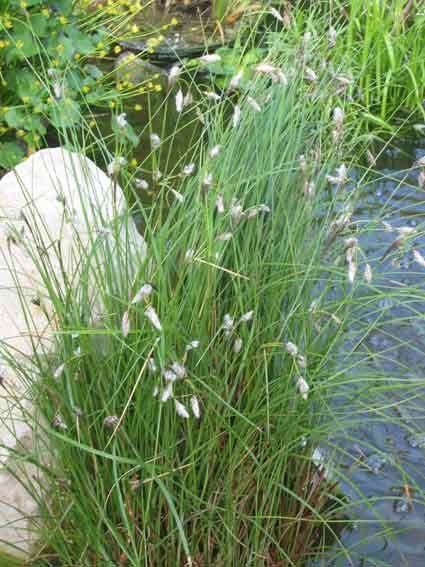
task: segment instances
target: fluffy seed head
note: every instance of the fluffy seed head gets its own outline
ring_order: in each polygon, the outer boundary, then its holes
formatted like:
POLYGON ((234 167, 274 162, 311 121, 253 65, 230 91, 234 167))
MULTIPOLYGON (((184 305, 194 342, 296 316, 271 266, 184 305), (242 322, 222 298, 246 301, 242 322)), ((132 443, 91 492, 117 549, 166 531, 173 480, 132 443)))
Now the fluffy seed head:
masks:
POLYGON ((187 372, 185 367, 179 363, 174 361, 171 367, 173 371, 179 379, 183 379, 187 376, 187 372))
POLYGON ((217 211, 219 214, 223 214, 225 209, 224 208, 224 202, 223 197, 220 193, 217 197, 216 201, 216 205, 217 211))
POLYGON ((128 124, 127 117, 126 113, 121 113, 116 117, 117 126, 121 129, 125 128, 128 124))
POLYGON ((171 398, 173 397, 173 382, 171 381, 169 381, 161 396, 161 402, 165 403, 167 401, 171 398))
POLYGON ((103 421, 103 423, 104 427, 108 428, 112 428, 116 426, 119 421, 119 420, 118 416, 114 415, 108 415, 103 421))
POLYGON ((186 419, 190 418, 189 417, 189 414, 185 406, 177 400, 175 400, 175 409, 178 415, 183 418, 186 419))
POLYGON ((207 54, 201 57, 200 56, 200 61, 201 61, 206 64, 215 63, 215 62, 219 62, 221 59, 220 55, 216 54, 207 54))
POLYGON ((199 419, 201 415, 200 408, 198 400, 196 396, 192 396, 190 400, 190 401, 192 412, 196 419, 199 419))
POLYGON ((150 136, 150 139, 152 147, 157 147, 161 144, 161 140, 158 134, 154 133, 153 132, 150 136))
POLYGON ((183 109, 184 103, 184 97, 183 93, 181 89, 180 88, 176 95, 175 99, 176 111, 179 113, 181 113, 183 109))
POLYGON ((69 428, 67 426, 63 419, 59 413, 57 413, 54 417, 52 421, 52 426, 57 429, 60 429, 65 430, 69 428))
POLYGON ((367 283, 371 283, 371 282, 373 278, 373 274, 371 266, 367 263, 365 266, 364 273, 364 278, 367 283))
POLYGON ((130 329, 130 323, 129 312, 130 311, 126 310, 123 315, 121 325, 124 338, 128 336, 130 329))
POLYGON ((285 345, 286 350, 290 355, 294 357, 297 356, 298 352, 298 347, 294 343, 289 341, 285 345))
POLYGON ((149 283, 146 283, 142 285, 142 286, 131 301, 132 304, 135 304, 141 301, 146 299, 152 294, 153 290, 153 286, 149 283))
POLYGON ((300 376, 297 381, 297 386, 300 393, 303 399, 306 400, 308 399, 308 393, 310 388, 308 384, 305 379, 301 376, 300 376))
POLYGON ((193 163, 191 163, 183 167, 182 174, 182 175, 187 176, 189 176, 193 174, 195 170, 195 164, 193 163))
POLYGON ((159 331, 161 331, 162 327, 160 321, 156 312, 153 306, 149 305, 144 311, 145 315, 149 320, 153 326, 153 327, 159 331))
POLYGON ((61 374, 62 375, 66 365, 64 364, 66 363, 62 363, 61 365, 56 368, 53 374, 53 378, 56 380, 60 378, 61 374))

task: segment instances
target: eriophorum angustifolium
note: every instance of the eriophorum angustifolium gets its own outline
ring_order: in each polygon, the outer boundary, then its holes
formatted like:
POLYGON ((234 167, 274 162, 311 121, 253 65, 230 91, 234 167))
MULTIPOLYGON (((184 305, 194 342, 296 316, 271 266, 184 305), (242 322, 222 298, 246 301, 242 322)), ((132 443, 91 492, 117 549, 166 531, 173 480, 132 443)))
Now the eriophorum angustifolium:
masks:
MULTIPOLYGON (((328 471, 318 457, 317 444, 341 422, 328 408, 343 376, 336 359, 359 285, 372 285, 372 272, 359 242, 357 226, 351 215, 356 194, 345 153, 359 142, 351 139, 335 84, 304 72, 303 47, 282 53, 278 41, 270 60, 261 64, 246 97, 207 114, 205 140, 199 159, 190 154, 173 179, 158 174, 158 191, 150 205, 136 203, 143 218, 148 255, 135 266, 123 246, 109 252, 108 260, 93 275, 103 305, 99 319, 93 323, 88 282, 92 281, 83 268, 78 287, 70 277, 63 292, 48 280, 48 291, 56 312, 57 350, 53 360, 36 359, 40 378, 32 387, 44 439, 43 468, 45 479, 40 498, 42 560, 48 566, 51 556, 66 564, 94 565, 292 565, 301 566, 326 549, 329 535, 343 554, 337 535, 347 503, 335 490, 328 471)), ((112 179, 117 177, 118 156, 104 164, 112 179)), ((161 147, 163 137, 153 132, 150 141, 154 150, 161 147)), ((88 266, 99 244, 86 251, 88 266)), ((309 66, 316 67, 316 61, 309 56, 309 66)), ((346 367, 356 363, 347 357, 346 367)))

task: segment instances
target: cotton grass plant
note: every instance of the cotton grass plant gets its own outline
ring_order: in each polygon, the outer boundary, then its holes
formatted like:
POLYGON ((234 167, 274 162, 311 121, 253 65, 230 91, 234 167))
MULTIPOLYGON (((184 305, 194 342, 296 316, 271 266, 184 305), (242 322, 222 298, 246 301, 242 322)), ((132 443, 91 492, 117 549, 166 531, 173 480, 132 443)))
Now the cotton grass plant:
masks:
MULTIPOLYGON (((351 378, 347 371, 361 366, 355 345, 341 358, 349 328, 361 342, 377 324, 361 317, 356 307, 366 304, 357 294, 365 261, 359 246, 342 242, 356 230, 351 214, 357 195, 348 170, 342 180, 342 158, 354 146, 338 115, 323 111, 334 99, 333 86, 319 80, 309 81, 293 65, 294 55, 277 49, 268 63, 291 77, 287 84, 271 81, 270 74, 260 72, 249 94, 259 108, 246 99, 232 100, 233 109, 220 105, 205 116, 206 139, 196 163, 171 191, 168 179, 163 180, 151 204, 143 205, 133 192, 134 209, 141 212, 148 254, 131 260, 125 240, 117 251, 99 244, 97 236, 85 253, 77 275, 71 274, 59 285, 41 256, 39 268, 55 312, 55 354, 36 358, 37 378, 19 366, 33 399, 39 443, 30 459, 40 463, 44 480, 38 487, 31 478, 23 479, 38 500, 40 545, 32 565, 128 565, 303 565, 332 547, 351 564, 350 556, 339 537, 355 505, 339 492, 328 461, 316 451, 336 431, 342 431, 355 421, 347 406, 339 412, 331 405, 346 384, 355 383, 371 415, 384 419, 375 395, 384 387, 403 388, 402 382, 381 382, 369 373, 351 378), (94 286, 102 311, 95 315, 90 289, 94 286), (106 262, 95 262, 100 250, 106 262), (336 125, 342 130, 335 140, 336 125)), ((111 173, 129 195, 134 189, 134 176, 111 173)), ((369 277, 364 281, 372 302, 378 292, 369 277)), ((405 291, 395 287, 390 294, 400 301, 405 291)), ((111 157, 98 139, 107 168, 111 157)), ((367 496, 360 494, 356 503, 368 504, 367 496)))

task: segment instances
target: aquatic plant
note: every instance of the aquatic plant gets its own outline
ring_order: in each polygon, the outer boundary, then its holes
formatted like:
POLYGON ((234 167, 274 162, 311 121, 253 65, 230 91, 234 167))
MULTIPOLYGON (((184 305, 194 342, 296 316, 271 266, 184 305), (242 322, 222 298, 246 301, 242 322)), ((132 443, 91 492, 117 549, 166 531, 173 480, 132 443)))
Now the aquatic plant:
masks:
MULTIPOLYGON (((130 167, 118 129, 107 142, 89 137, 83 145, 77 129, 59 129, 65 143, 85 152, 97 147, 97 157, 114 182, 119 181, 134 204, 133 211, 141 215, 149 256, 132 271, 123 249, 92 275, 102 301, 102 317, 94 322, 85 266, 77 286, 71 275, 60 288, 49 276, 49 265, 39 264, 57 317, 55 357, 37 358, 38 382, 18 367, 31 390, 39 414, 28 416, 41 435, 33 459, 42 463, 45 485, 32 491, 40 504, 42 546, 33 564, 123 565, 282 564, 301 566, 314 557, 330 562, 337 557, 350 564, 358 549, 347 549, 341 536, 342 528, 358 520, 358 508, 362 505, 389 539, 394 531, 374 505, 391 497, 369 498, 350 481, 350 467, 365 467, 378 475, 385 455, 373 459, 355 432, 360 425, 399 421, 393 412, 424 398, 420 373, 405 380, 406 367, 401 362, 393 374, 372 365, 400 347, 415 352, 401 332, 409 325, 422 324, 423 286, 380 280, 376 256, 370 257, 362 240, 386 221, 384 206, 369 223, 352 215, 357 197, 371 172, 354 171, 348 156, 359 162, 363 142, 350 125, 349 104, 339 67, 331 82, 321 66, 322 53, 308 37, 289 47, 279 36, 270 34, 270 51, 245 92, 224 99, 218 94, 194 104, 206 130, 199 137, 199 154, 188 153, 173 172, 167 172, 163 131, 150 131, 150 148, 156 170, 155 191, 149 204, 139 198, 148 183, 140 176, 144 167, 130 167), (396 347, 372 347, 368 339, 377 333, 395 335, 396 347), (343 484, 348 498, 337 488, 343 484)), ((396 457, 392 475, 401 492, 394 497, 408 508, 424 502, 423 489, 396 457)), ((386 258, 396 260, 414 249, 416 262, 423 257, 415 242, 424 231, 402 226, 394 234, 386 258)), ((168 95, 178 109, 178 121, 187 109, 181 102, 180 83, 168 95)), ((419 435, 416 426, 399 420, 409 435, 419 435)), ((116 117, 116 128, 126 127, 128 120, 121 112, 116 117)), ((99 249, 86 249, 87 270, 99 249)))

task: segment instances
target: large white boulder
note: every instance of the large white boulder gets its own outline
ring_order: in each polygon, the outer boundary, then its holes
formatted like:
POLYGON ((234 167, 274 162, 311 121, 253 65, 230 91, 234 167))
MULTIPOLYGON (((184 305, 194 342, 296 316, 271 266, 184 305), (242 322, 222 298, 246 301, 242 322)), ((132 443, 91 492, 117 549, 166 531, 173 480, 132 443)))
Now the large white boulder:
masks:
MULTIPOLYGON (((30 527, 32 518, 36 517, 37 511, 35 502, 10 472, 10 466, 14 467, 11 451, 31 451, 33 431, 24 415, 32 410, 26 394, 26 388, 13 369, 12 357, 19 357, 20 364, 29 364, 34 351, 48 352, 53 347, 52 332, 53 313, 47 298, 46 280, 39 272, 48 272, 50 281, 56 280, 56 287, 60 287, 66 277, 78 282, 78 271, 82 269, 81 259, 88 250, 96 250, 93 259, 92 297, 94 309, 101 309, 101 299, 96 296, 95 280, 102 268, 102 247, 106 242, 109 249, 122 248, 130 256, 135 267, 146 254, 146 245, 128 214, 125 198, 120 187, 88 158, 61 148, 40 150, 0 180, 0 549, 9 544, 14 553, 27 552, 32 542, 30 527)), ((26 472, 34 477, 38 471, 27 468, 26 472)), ((13 473, 20 474, 16 467, 13 473)))

